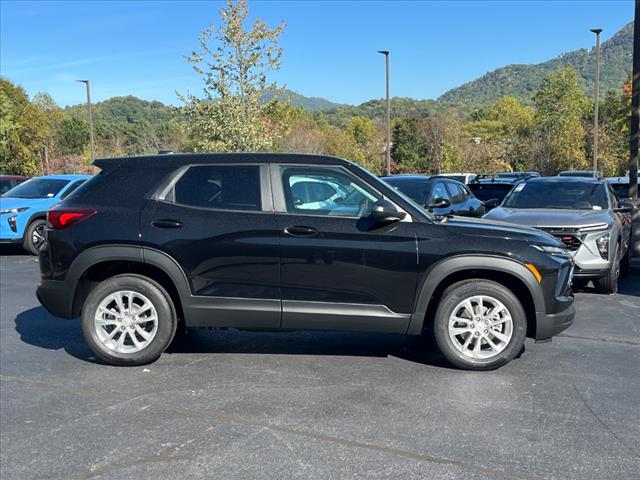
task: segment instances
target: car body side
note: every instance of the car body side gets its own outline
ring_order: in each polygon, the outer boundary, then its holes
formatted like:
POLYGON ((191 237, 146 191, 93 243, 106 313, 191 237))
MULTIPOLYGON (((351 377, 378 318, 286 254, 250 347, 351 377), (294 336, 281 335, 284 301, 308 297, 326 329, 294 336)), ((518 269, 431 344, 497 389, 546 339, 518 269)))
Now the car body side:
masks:
MULTIPOLYGON (((145 158, 97 162, 103 169, 64 204, 72 207, 97 209, 99 214, 66 230, 47 230, 48 240, 40 254, 43 281, 38 289, 38 298, 52 314, 66 318, 78 317, 87 292, 97 283, 118 273, 140 273, 162 284, 175 301, 179 316, 189 326, 224 328, 361 330, 421 334, 441 293, 452 283, 468 278, 482 278, 503 283, 518 295, 528 315, 528 335, 543 341, 569 326, 574 316, 569 281, 572 260, 554 257, 531 248, 531 243, 552 246, 562 245, 553 237, 537 230, 463 219, 436 221, 393 189, 349 161, 325 157, 278 155, 275 160, 265 155, 215 157, 216 166, 243 160, 260 166, 265 210, 251 215, 207 210, 207 222, 217 219, 229 230, 217 240, 221 258, 208 258, 212 243, 206 233, 192 239, 184 229, 151 238, 150 220, 174 208, 158 195, 186 165, 211 164, 211 156, 177 155, 153 166, 153 174, 139 175, 145 158), (274 173, 279 164, 297 164, 341 167, 376 189, 409 215, 410 220, 374 229, 362 219, 352 219, 348 232, 339 226, 325 238, 338 239, 344 247, 336 249, 323 242, 324 234, 311 242, 283 236, 281 222, 292 218, 283 212, 274 173), (257 264, 264 276, 259 290, 252 284, 238 284, 231 270, 223 295, 207 289, 207 275, 224 275, 231 255, 245 282, 257 264), (279 281, 285 272, 308 274, 327 266, 323 287, 315 289, 279 281), (352 283, 353 289, 331 290, 330 284, 349 285, 349 279, 326 272, 362 272, 363 286, 352 283), (252 288, 251 296, 242 296, 243 289, 252 288), (529 269, 534 263, 540 279, 529 269), (246 221, 254 227, 247 233, 246 221), (119 184, 114 186, 115 170, 119 184), (117 187, 117 201, 112 195, 117 187), (174 258, 177 250, 183 257, 174 258)), ((336 226, 340 221, 328 219, 323 225, 336 226)), ((309 222, 326 220, 309 218, 309 222)))

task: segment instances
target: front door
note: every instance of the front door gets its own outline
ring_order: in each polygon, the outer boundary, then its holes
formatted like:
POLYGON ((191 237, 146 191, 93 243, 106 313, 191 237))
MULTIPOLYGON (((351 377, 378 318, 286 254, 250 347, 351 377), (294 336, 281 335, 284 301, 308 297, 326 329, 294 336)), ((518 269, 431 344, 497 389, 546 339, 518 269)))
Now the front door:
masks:
POLYGON ((304 328, 406 332, 413 306, 417 273, 416 238, 411 220, 387 224, 378 224, 370 218, 371 206, 384 196, 343 166, 271 165, 277 227, 280 233, 281 253, 281 290, 283 302, 283 328, 304 328))
POLYGON ((178 178, 158 200, 151 201, 142 214, 141 225, 143 244, 161 250, 177 262, 187 277, 192 295, 183 306, 189 326, 217 326, 259 328, 279 328, 281 319, 279 250, 275 217, 272 206, 267 165, 235 164, 217 164, 213 165, 192 165, 177 174, 178 178))

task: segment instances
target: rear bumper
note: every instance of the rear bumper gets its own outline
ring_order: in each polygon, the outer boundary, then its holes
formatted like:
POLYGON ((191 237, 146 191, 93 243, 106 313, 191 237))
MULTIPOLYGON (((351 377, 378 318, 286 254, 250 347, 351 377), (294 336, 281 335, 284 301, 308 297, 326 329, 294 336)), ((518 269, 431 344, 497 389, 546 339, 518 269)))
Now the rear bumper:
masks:
POLYGON ((49 280, 43 282, 37 287, 36 294, 39 301, 48 312, 57 317, 68 318, 73 318, 72 308, 73 298, 73 290, 63 281, 57 281, 49 280))
POLYGON ((535 338, 537 342, 547 340, 565 330, 572 325, 575 315, 575 308, 572 301, 568 301, 566 307, 556 313, 551 314, 538 312, 536 314, 537 325, 535 338))

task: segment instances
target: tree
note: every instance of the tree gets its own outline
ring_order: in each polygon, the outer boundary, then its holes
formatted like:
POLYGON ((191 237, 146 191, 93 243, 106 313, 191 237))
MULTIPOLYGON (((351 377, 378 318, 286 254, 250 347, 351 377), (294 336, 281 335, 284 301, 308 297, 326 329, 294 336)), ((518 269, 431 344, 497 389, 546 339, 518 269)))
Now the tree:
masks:
POLYGON ((197 150, 232 151, 250 150, 255 151, 268 150, 274 148, 274 138, 280 132, 272 130, 266 116, 267 104, 262 101, 265 93, 277 91, 275 83, 268 82, 266 74, 279 70, 282 51, 278 44, 284 23, 273 29, 268 28, 266 23, 258 19, 247 29, 248 7, 246 0, 227 0, 226 7, 219 12, 222 23, 218 26, 212 23, 199 37, 200 50, 185 58, 204 79, 204 98, 181 97, 185 104, 183 111, 190 124, 192 146, 197 150))
POLYGON ((32 104, 36 107, 37 117, 33 119, 39 126, 39 133, 37 141, 40 145, 39 155, 43 169, 46 173, 50 173, 50 168, 49 161, 50 157, 58 155, 57 133, 62 117, 62 113, 60 108, 56 104, 52 97, 47 92, 39 92, 33 97, 32 104))
POLYGON ((550 74, 544 79, 539 90, 534 96, 535 114, 532 140, 531 166, 544 174, 554 174, 563 169, 571 169, 588 168, 585 152, 585 129, 583 123, 590 108, 590 101, 579 84, 577 74, 573 67, 566 67, 550 74))
POLYGON ((42 135, 40 130, 39 113, 35 106, 30 103, 26 93, 22 88, 13 84, 7 80, 0 78, 0 171, 7 174, 34 175, 39 172, 38 160, 41 145, 39 141, 42 135))
POLYGON ((57 133, 57 141, 58 147, 62 155, 81 155, 87 146, 89 137, 88 123, 74 115, 70 116, 65 116, 61 121, 57 133))

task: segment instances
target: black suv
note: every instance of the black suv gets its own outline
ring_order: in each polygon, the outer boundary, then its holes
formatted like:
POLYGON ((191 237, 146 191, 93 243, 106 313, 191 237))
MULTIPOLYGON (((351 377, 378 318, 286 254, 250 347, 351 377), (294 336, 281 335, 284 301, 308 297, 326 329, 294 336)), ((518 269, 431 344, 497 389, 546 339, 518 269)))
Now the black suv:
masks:
POLYGON ((372 331, 417 335, 426 330, 433 332, 437 346, 452 364, 467 369, 492 369, 507 363, 521 351, 526 335, 544 341, 571 325, 574 315, 570 285, 573 263, 561 242, 544 232, 480 220, 442 217, 436 219, 418 205, 356 164, 337 158, 291 154, 179 154, 96 160, 101 171, 48 213, 47 241, 40 252, 42 279, 37 291, 40 302, 55 316, 80 319, 84 337, 96 355, 111 365, 139 365, 156 360, 169 345, 180 324, 190 327, 284 330, 307 329, 372 331))

